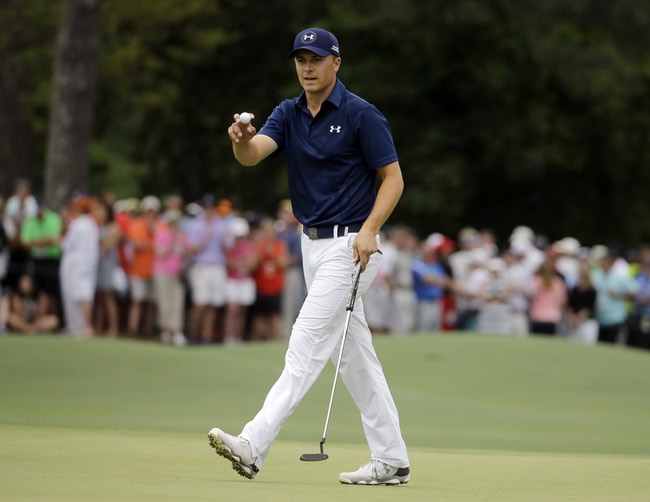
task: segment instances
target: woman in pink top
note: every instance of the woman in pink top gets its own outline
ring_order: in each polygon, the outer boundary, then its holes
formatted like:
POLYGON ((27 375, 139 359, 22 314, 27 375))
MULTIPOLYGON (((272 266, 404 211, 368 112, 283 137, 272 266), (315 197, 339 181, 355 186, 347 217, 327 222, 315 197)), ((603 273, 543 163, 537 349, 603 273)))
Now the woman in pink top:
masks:
POLYGON ((183 265, 189 249, 187 238, 179 227, 181 212, 177 210, 171 210, 166 213, 167 224, 161 224, 156 227, 154 238, 155 256, 153 267, 154 277, 154 288, 157 304, 158 320, 161 331, 161 341, 178 345, 187 345, 187 340, 182 331, 184 323, 184 311, 185 287, 182 278, 183 265))
POLYGON ((567 302, 567 294, 566 285, 563 279, 556 271, 554 257, 547 255, 544 261, 533 278, 529 313, 530 325, 530 333, 537 334, 555 335, 562 318, 563 310, 567 302))

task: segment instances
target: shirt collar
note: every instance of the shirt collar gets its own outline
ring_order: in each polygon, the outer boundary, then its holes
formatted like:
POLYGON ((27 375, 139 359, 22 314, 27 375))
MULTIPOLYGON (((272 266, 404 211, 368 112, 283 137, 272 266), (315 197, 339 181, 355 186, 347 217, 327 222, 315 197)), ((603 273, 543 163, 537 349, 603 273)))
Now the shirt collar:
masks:
MULTIPOLYGON (((343 97, 344 93, 346 89, 342 82, 337 78, 335 85, 330 94, 326 99, 325 102, 329 102, 338 109, 341 104, 343 97)), ((296 101, 296 105, 304 109, 307 106, 306 101, 306 93, 303 91, 299 96, 296 101)))

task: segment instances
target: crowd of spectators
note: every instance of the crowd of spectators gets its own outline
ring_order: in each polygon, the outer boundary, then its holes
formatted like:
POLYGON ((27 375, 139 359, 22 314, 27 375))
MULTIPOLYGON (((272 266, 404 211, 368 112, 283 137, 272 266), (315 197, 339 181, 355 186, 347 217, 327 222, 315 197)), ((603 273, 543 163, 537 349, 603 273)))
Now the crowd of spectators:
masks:
MULTIPOLYGON (((29 181, 19 179, 14 194, 5 201, 0 197, 0 331, 23 333, 60 333, 82 338, 98 336, 152 339, 175 345, 223 343, 287 338, 305 296, 300 249, 301 229, 291 211, 290 201, 280 201, 276 215, 258 215, 235 208, 229 200, 207 195, 187 205, 179 195, 116 200, 111 191, 95 197, 75 193, 62 211, 50 210, 31 193, 29 181)), ((387 228, 382 238, 383 259, 376 280, 363 299, 368 321, 374 333, 405 334, 415 332, 438 333, 452 330, 473 333, 562 336, 587 344, 615 343, 650 349, 650 248, 643 247, 625 255, 616 245, 584 247, 571 236, 550 243, 527 226, 516 227, 502 247, 492 232, 465 227, 453 238, 434 232, 421 241, 414 230, 398 225, 387 228)))
POLYGON ((287 337, 306 294, 301 271, 300 243, 301 233, 288 201, 282 201, 273 217, 248 213, 244 216, 226 199, 218 200, 210 193, 187 206, 179 195, 118 200, 109 192, 93 197, 81 193, 73 194, 65 208, 57 212, 46 207, 31 192, 29 182, 20 179, 13 195, 5 202, 0 200, 0 276, 2 287, 0 298, 0 331, 5 332, 32 333, 58 332, 80 338, 98 336, 155 339, 176 345, 226 343, 287 337))
POLYGON ((516 227, 500 249, 492 232, 468 227, 462 229, 455 240, 435 232, 421 242, 412 230, 400 226, 392 228, 382 248, 384 256, 376 282, 366 296, 364 305, 374 332, 396 333, 457 331, 524 336, 529 334, 564 337, 590 345, 600 342, 650 349, 650 246, 626 251, 615 245, 581 246, 577 239, 568 236, 552 243, 526 226, 516 227))

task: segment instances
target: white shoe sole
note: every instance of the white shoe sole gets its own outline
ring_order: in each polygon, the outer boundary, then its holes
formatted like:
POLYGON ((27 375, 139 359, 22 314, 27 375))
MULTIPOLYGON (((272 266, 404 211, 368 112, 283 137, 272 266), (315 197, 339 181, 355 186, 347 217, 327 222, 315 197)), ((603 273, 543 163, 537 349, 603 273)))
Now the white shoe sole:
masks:
POLYGON ((211 447, 215 450, 216 454, 228 460, 232 463, 232 467, 239 475, 252 480, 256 474, 251 467, 241 463, 241 459, 238 457, 233 455, 231 450, 220 440, 216 433, 210 431, 208 434, 208 440, 211 447))
POLYGON ((384 481, 371 480, 370 482, 361 481, 359 482, 354 482, 351 480, 344 478, 339 478, 339 482, 343 484, 356 485, 376 486, 380 485, 393 486, 397 486, 401 484, 406 484, 411 479, 408 476, 402 479, 398 478, 394 478, 384 481))

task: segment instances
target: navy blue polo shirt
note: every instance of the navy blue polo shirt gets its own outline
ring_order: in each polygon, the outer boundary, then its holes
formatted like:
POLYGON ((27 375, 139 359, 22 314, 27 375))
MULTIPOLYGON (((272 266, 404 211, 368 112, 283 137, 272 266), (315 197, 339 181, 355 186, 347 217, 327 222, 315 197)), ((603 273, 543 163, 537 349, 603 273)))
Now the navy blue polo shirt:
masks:
POLYGON ((304 91, 299 97, 283 101, 274 110, 259 133, 270 137, 276 142, 279 151, 285 150, 289 187, 294 215, 306 227, 316 227, 334 225, 347 225, 364 222, 374 206, 375 198, 376 169, 398 160, 388 121, 375 107, 347 90, 338 79, 334 89, 322 105, 318 114, 314 118, 308 108, 304 91))

